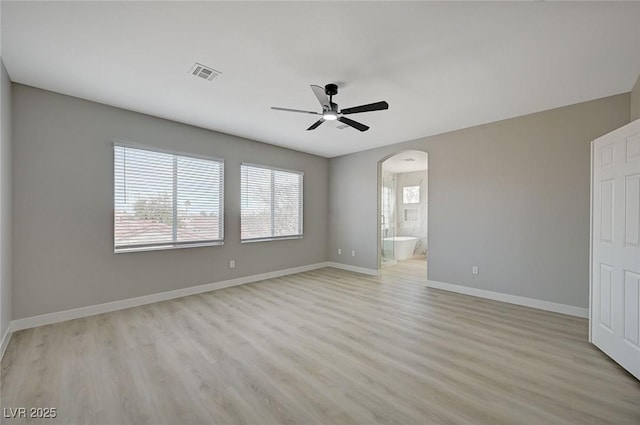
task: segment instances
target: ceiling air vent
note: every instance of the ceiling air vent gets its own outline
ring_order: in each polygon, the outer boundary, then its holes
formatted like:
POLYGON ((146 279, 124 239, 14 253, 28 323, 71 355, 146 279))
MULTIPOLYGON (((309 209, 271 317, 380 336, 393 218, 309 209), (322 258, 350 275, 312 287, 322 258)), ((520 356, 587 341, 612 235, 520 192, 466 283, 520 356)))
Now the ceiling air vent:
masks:
POLYGON ((198 63, 195 63, 193 67, 191 68, 190 73, 195 76, 210 81, 219 76, 221 72, 198 63))

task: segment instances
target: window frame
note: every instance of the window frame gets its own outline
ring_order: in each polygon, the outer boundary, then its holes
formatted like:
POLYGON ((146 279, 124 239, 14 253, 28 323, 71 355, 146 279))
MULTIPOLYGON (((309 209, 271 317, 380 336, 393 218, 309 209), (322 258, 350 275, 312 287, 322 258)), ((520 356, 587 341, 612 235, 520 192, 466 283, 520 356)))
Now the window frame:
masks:
POLYGON ((402 204, 405 205, 417 205, 421 203, 421 195, 420 197, 421 186, 419 185, 408 185, 402 187, 402 194, 403 200, 402 204), (405 189, 414 189, 417 188, 417 196, 418 200, 415 202, 405 202, 405 189))
MULTIPOLYGON (((116 254, 132 252, 141 252, 180 249, 224 245, 224 239, 225 209, 224 205, 225 195, 225 164, 224 159, 211 156, 190 153, 163 148, 127 142, 115 139, 112 143, 112 163, 113 189, 112 193, 113 223, 112 233, 113 239, 113 252, 116 254), (154 243, 131 245, 116 245, 115 235, 116 223, 116 164, 115 149, 119 147, 123 148, 141 150, 153 153, 172 155, 174 156, 174 161, 179 157, 189 158, 214 162, 218 162, 220 167, 220 175, 219 218, 220 222, 219 229, 220 238, 215 240, 181 241, 174 240, 166 243, 154 243)), ((173 205, 173 222, 177 224, 177 205, 173 205)))
MULTIPOLYGON (((265 165, 246 162, 241 162, 240 183, 240 243, 250 243, 283 240, 302 239, 304 236, 304 172, 265 165), (273 172, 276 171, 288 173, 297 175, 300 180, 299 189, 299 204, 300 208, 299 215, 299 234, 279 236, 271 236, 243 239, 242 234, 242 191, 243 186, 242 173, 242 167, 250 167, 268 170, 271 171, 272 181, 272 191, 273 189, 273 172)), ((273 228, 274 213, 274 206, 275 202, 272 197, 271 208, 271 214, 272 226, 273 228)))

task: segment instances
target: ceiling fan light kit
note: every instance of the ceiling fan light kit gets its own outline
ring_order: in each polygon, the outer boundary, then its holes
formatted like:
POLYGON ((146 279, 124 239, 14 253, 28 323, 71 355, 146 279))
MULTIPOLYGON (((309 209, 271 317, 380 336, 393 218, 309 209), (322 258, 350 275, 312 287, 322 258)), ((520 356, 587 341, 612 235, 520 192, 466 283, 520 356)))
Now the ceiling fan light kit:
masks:
POLYGON ((328 120, 336 120, 338 119, 338 115, 336 112, 332 111, 325 111, 323 114, 323 119, 328 120))
POLYGON ((289 112, 304 113, 318 115, 322 117, 309 127, 307 131, 316 129, 320 125, 326 121, 339 121, 362 132, 366 131, 370 128, 363 124, 343 116, 344 115, 382 110, 386 110, 390 107, 386 101, 382 101, 340 110, 337 104, 333 102, 333 96, 338 94, 338 86, 335 84, 328 84, 323 87, 315 85, 311 85, 312 90, 322 107, 322 113, 295 109, 275 107, 270 109, 289 112))

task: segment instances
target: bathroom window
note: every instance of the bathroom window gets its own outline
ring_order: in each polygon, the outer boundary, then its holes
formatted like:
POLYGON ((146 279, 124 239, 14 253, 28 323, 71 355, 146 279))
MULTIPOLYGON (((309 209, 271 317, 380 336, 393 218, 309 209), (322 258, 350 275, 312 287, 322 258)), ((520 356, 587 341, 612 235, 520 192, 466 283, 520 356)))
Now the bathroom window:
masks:
POLYGON ((220 245, 223 241, 223 188, 224 164, 222 160, 161 151, 155 149, 115 143, 114 148, 114 252, 123 252, 178 248, 209 245, 220 245))
POLYGON ((403 204, 416 204, 420 202, 420 186, 404 186, 403 189, 403 204))
POLYGON ((241 242, 249 242, 280 239, 302 238, 303 233, 303 172, 283 170, 252 164, 241 164, 241 242))

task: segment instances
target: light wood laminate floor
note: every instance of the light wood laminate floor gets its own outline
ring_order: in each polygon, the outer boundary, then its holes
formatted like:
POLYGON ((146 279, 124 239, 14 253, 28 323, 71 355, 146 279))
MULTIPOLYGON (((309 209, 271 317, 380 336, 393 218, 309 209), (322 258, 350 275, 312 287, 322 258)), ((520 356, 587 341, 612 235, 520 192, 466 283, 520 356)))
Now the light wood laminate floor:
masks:
POLYGON ((14 333, 2 363, 1 407, 56 407, 56 420, 3 420, 2 424, 149 424, 158 425, 213 424, 252 425, 290 424, 319 425, 344 424, 488 424, 493 425, 640 424, 640 383, 587 342, 587 320, 425 288, 425 261, 412 260, 384 270, 379 278, 328 268, 14 333))

